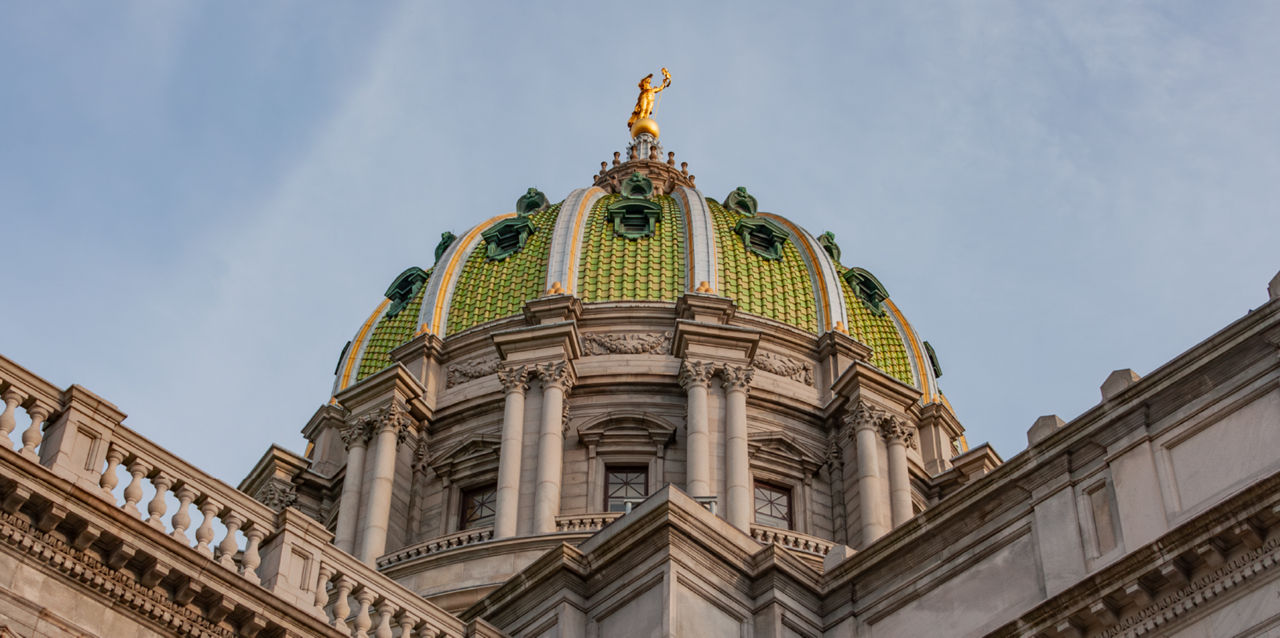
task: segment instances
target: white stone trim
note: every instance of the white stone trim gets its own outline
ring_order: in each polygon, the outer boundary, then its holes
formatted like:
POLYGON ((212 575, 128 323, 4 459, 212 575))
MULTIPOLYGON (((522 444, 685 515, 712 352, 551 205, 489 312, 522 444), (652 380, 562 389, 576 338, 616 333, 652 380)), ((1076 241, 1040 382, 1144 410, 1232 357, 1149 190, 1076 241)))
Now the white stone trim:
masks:
POLYGON ((922 342, 892 300, 886 299, 883 303, 903 342, 917 387, 922 393, 921 402, 926 405, 939 400, 936 381, 932 372, 932 367, 927 360, 927 355, 922 342))
POLYGON ((547 276, 545 281, 544 290, 550 290, 555 282, 559 282, 565 292, 572 294, 576 292, 577 267, 580 256, 584 230, 588 216, 598 200, 606 194, 604 190, 597 187, 573 190, 561 205, 550 244, 547 276))
POLYGON ((418 333, 430 332, 441 338, 445 336, 448 323, 448 313, 455 285, 470 254, 480 241, 483 230, 502 220, 516 216, 515 212, 494 217, 474 227, 450 246, 437 262, 424 295, 417 322, 419 326, 418 333))
POLYGON ((720 289, 717 274, 717 255, 714 230, 711 214, 700 192, 692 188, 681 186, 674 189, 672 194, 685 216, 686 270, 687 275, 686 290, 694 291, 701 281, 706 281, 716 295, 720 289))
POLYGON ((848 330, 849 321, 844 295, 839 283, 839 276, 827 252, 807 230, 780 216, 769 213, 760 213, 761 216, 775 220, 790 231, 792 240, 797 244, 802 258, 808 268, 816 304, 818 308, 819 334, 830 332, 838 322, 848 330))

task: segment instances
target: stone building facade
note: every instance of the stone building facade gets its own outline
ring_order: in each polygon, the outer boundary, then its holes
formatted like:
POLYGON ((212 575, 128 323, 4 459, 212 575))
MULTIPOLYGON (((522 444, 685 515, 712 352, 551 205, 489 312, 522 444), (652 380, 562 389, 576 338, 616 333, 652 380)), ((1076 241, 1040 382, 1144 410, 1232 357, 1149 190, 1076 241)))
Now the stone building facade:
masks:
POLYGON ((815 235, 761 208, 745 187, 708 199, 657 140, 655 127, 641 130, 592 180, 557 203, 532 187, 517 199, 516 210, 440 240, 431 267, 413 266, 396 278, 340 355, 332 396, 303 428, 304 454, 273 446, 234 489, 123 426, 124 413, 80 386, 59 389, 5 358, 0 365, 0 500, 0 635, 43 636, 679 636, 1280 636, 1280 278, 1271 283, 1270 301, 1144 378, 1119 370, 1102 383, 1100 404, 1068 423, 1049 415, 1031 425, 1027 450, 1005 462, 987 445, 972 447, 938 384, 942 366, 873 273, 849 264, 832 234, 815 235))

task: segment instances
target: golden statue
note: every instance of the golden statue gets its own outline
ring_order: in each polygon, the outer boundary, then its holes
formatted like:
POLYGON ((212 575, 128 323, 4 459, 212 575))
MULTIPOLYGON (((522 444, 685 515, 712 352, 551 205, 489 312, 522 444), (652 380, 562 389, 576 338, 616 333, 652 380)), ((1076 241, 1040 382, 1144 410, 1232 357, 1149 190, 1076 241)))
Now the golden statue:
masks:
POLYGON ((652 73, 641 80, 638 85, 640 92, 635 107, 627 124, 628 130, 636 134, 633 129, 638 122, 650 118, 655 104, 655 95, 669 86, 671 82, 671 77, 669 72, 666 68, 662 68, 663 82, 660 86, 655 88, 651 85, 652 73))

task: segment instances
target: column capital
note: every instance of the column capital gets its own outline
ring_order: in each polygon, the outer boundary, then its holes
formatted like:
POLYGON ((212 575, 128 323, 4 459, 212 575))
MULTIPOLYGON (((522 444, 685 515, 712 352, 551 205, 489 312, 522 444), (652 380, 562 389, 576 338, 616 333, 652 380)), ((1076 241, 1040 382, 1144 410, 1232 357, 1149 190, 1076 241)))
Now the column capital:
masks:
POLYGON ((576 383, 576 375, 574 370, 567 360, 560 361, 540 364, 535 367, 534 374, 543 381, 544 386, 554 386, 566 392, 576 383))
POLYGON ((889 415, 878 424, 880 435, 889 443, 900 443, 914 449, 919 445, 916 438, 916 429, 902 418, 894 415, 889 415))
POLYGON ((723 386, 725 390, 730 392, 737 391, 748 392, 754 371, 750 366, 725 365, 720 369, 723 379, 723 386))
POLYGON ((694 386, 708 387, 716 371, 715 363, 686 359, 682 361, 678 377, 678 381, 683 388, 687 390, 694 386))
POLYGON ((341 437, 347 450, 359 446, 365 446, 371 435, 371 430, 368 423, 362 420, 349 423, 339 431, 341 437))
POLYGON ((505 394, 517 393, 524 394, 528 389, 528 384, 530 373, 528 366, 518 366, 506 364, 502 364, 498 367, 497 376, 504 389, 505 394))

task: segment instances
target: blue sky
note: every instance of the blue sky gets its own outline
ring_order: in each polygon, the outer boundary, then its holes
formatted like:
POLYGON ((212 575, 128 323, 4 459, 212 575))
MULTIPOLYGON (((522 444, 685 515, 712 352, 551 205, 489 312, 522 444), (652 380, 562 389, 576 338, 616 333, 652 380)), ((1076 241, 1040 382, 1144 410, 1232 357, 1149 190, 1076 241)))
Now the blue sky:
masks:
POLYGON ((1273 68, 1280 55, 1280 4, 1268 2, 1060 3, 700 3, 588 4, 8 2, 0 4, 0 263, 5 274, 0 351, 57 384, 80 383, 122 407, 132 428, 235 484, 272 441, 300 451, 299 429, 327 397, 337 354, 395 276, 409 265, 429 266, 440 231, 458 232, 510 207, 530 185, 560 200, 624 145, 637 79, 666 65, 675 77, 656 112, 666 147, 689 165, 704 193, 717 199, 742 184, 768 209, 815 231, 834 230, 847 265, 871 269, 941 358, 943 386, 975 443, 989 439, 1007 459, 1025 446, 1025 430, 1042 413, 1071 418, 1097 402, 1100 382, 1116 367, 1148 372, 1266 300, 1266 284, 1280 267, 1280 88, 1273 68))

